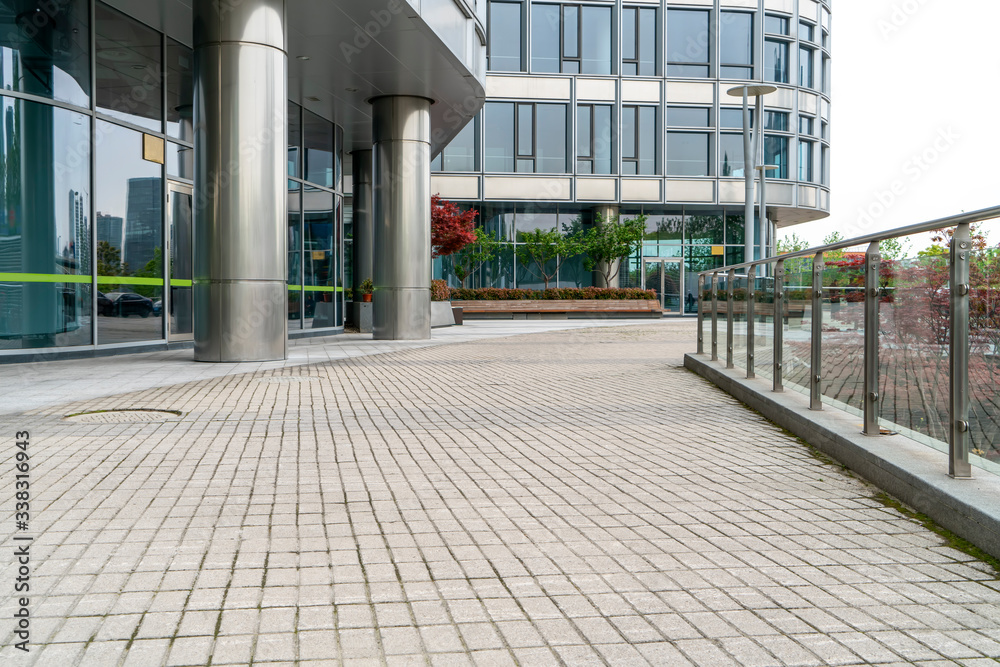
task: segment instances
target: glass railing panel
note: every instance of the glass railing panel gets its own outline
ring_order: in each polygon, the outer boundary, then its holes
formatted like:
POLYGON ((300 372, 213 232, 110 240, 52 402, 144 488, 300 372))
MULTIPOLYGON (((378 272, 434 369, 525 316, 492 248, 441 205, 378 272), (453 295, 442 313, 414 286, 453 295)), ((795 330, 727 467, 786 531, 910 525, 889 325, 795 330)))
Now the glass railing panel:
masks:
POLYGON ((754 327, 754 362, 757 375, 764 378, 773 378, 774 313, 773 278, 773 265, 759 265, 755 282, 754 327))
POLYGON ((734 364, 737 368, 746 369, 747 339, 747 277, 738 273, 733 286, 734 335, 733 339, 734 353, 734 364))
POLYGON ((823 334, 821 383, 823 402, 858 415, 862 414, 864 371, 864 258, 839 252, 826 254, 823 278, 823 334))
POLYGON ((915 238, 901 238, 882 243, 880 250, 882 258, 879 274, 879 334, 880 422, 883 426, 943 451, 947 450, 949 415, 949 383, 950 299, 948 254, 926 251, 927 238, 925 234, 915 238))
MULTIPOLYGON (((972 256, 970 267, 970 355, 969 373, 970 393, 970 459, 973 464, 1000 475, 1000 246, 976 249, 972 256)), ((997 230, 998 226, 994 223, 992 229, 997 230)))
POLYGON ((811 345, 813 312, 812 299, 813 277, 813 261, 811 257, 785 260, 785 298, 783 324, 783 345, 782 376, 785 387, 808 395, 811 364, 811 345))

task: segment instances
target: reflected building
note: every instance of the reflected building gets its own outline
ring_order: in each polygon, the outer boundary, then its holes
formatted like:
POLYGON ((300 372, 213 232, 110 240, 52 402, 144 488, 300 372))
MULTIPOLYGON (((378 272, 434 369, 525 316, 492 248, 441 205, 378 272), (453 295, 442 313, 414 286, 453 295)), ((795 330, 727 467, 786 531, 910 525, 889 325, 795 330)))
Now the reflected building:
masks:
POLYGON ((123 218, 98 212, 96 215, 97 238, 107 243, 114 249, 120 253, 122 249, 122 237, 124 226, 124 222, 123 218))
POLYGON ((155 258, 157 249, 162 245, 162 180, 156 177, 151 178, 130 178, 127 183, 127 212, 124 229, 124 251, 123 260, 133 271, 140 270, 155 258))
MULTIPOLYGON (((655 288, 668 311, 694 313, 697 272, 744 260, 744 163, 741 99, 729 96, 727 90, 753 80, 772 83, 778 91, 765 97, 763 118, 753 120, 764 132, 756 163, 776 166, 768 175, 768 205, 763 240, 755 234, 754 245, 773 255, 777 229, 829 216, 831 9, 830 0, 788 0, 780 2, 648 2, 587 3, 522 0, 489 0, 486 4, 489 36, 487 84, 491 94, 479 115, 434 160, 433 192, 479 210, 479 220, 491 234, 510 245, 501 259, 485 266, 470 279, 473 286, 540 288, 538 273, 519 265, 513 251, 525 231, 578 224, 588 227, 602 217, 648 215, 643 251, 628 259, 616 283, 622 286, 655 288)), ((555 284, 562 287, 587 286, 601 280, 573 257, 560 268, 555 284)), ((460 284, 447 257, 436 264, 436 276, 460 284)))

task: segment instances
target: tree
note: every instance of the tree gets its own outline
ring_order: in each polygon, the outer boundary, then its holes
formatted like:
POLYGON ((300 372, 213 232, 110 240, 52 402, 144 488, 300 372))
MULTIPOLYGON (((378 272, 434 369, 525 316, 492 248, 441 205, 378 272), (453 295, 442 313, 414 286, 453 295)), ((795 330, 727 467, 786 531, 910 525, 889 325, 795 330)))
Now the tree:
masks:
POLYGON ((474 223, 478 213, 474 208, 463 212, 455 203, 441 199, 439 195, 433 195, 431 202, 431 243, 433 250, 433 257, 445 257, 453 254, 477 239, 474 227, 474 223))
POLYGON ((894 261, 903 259, 909 251, 910 243, 897 238, 882 240, 879 245, 879 250, 881 257, 885 260, 892 260, 894 261))
POLYGON ((643 214, 635 218, 622 220, 618 214, 607 220, 598 212, 594 227, 580 236, 581 250, 585 254, 584 265, 589 270, 599 272, 604 279, 606 287, 620 273, 621 259, 633 254, 641 246, 645 233, 647 216, 643 214))
MULTIPOLYGON (((839 243, 845 240, 842 234, 838 231, 833 231, 823 239, 823 245, 830 245, 839 243)), ((844 259, 845 255, 843 250, 837 250, 824 253, 824 259, 826 260, 839 261, 844 259)))
POLYGON ((537 229, 523 234, 520 245, 516 248, 517 259, 544 282, 544 289, 548 290, 550 281, 558 275, 558 271, 562 264, 570 257, 580 254, 583 245, 580 234, 573 234, 563 235, 555 228, 548 230, 537 229), (550 272, 549 268, 549 262, 554 262, 550 272))
MULTIPOLYGON (((809 258, 801 257, 787 260, 785 264, 785 268, 788 275, 792 276, 796 276, 796 283, 804 283, 806 274, 811 272, 812 261, 809 258)), ((793 233, 778 240, 776 247, 778 255, 797 252, 808 249, 810 245, 804 240, 793 233)))
POLYGON ((456 276, 461 282, 463 288, 468 277, 473 274, 485 263, 494 259, 497 255, 502 243, 480 226, 473 231, 475 240, 464 247, 453 255, 453 269, 456 276))

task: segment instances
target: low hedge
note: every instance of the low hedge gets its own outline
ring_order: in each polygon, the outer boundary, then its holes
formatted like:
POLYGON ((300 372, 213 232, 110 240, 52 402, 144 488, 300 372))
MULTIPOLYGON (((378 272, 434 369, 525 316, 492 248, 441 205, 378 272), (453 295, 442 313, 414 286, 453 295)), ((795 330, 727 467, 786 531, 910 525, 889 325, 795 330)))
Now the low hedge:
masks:
POLYGON ((545 290, 490 288, 471 289, 461 288, 451 288, 451 300, 488 301, 511 300, 657 300, 657 294, 652 290, 585 287, 587 288, 552 288, 545 290))

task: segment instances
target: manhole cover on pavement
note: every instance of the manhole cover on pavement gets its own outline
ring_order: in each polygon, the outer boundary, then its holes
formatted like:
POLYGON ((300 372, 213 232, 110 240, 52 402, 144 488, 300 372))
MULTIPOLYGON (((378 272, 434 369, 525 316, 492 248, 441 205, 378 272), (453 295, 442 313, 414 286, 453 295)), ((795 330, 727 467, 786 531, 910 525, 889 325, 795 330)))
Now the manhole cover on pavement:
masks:
POLYGON ((165 410, 147 409, 129 409, 123 410, 94 411, 70 415, 64 418, 69 421, 83 423, 135 423, 164 421, 182 416, 182 412, 165 410))

